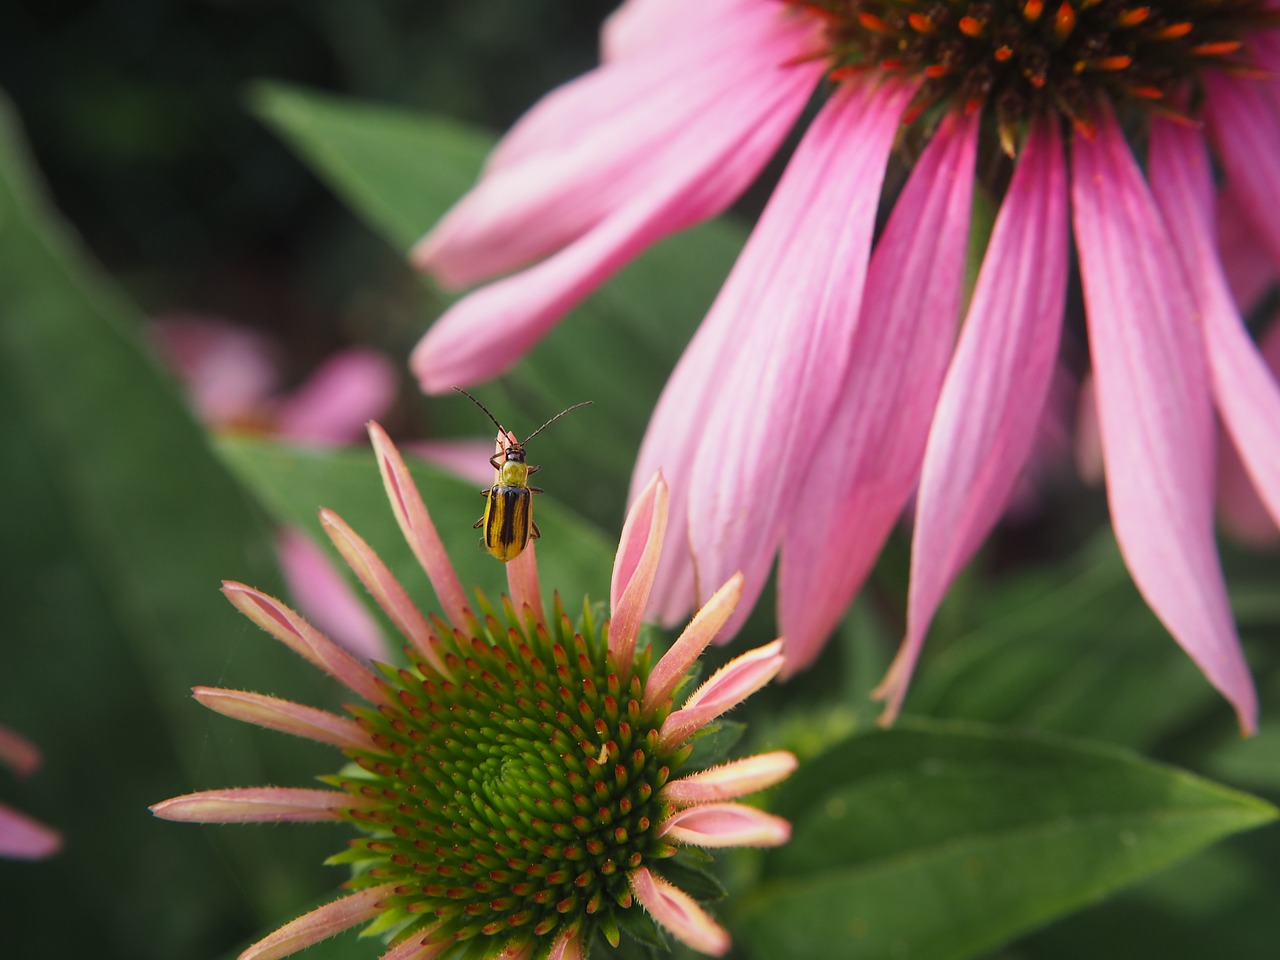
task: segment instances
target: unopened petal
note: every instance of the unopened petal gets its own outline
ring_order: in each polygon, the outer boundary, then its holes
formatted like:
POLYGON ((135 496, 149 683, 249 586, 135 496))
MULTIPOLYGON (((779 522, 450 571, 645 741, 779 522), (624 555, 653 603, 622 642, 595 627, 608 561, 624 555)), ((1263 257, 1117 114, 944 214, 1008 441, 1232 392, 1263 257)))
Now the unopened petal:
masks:
POLYGON ((61 835, 49 827, 0 803, 0 858, 26 860, 42 860, 58 852, 62 845, 61 835))
POLYGON ((956 349, 940 393, 923 460, 914 527, 906 632, 899 652, 876 695, 887 701, 882 722, 892 721, 898 713, 931 620, 947 588, 995 524, 1007 504, 1035 443, 1054 371, 1067 286, 1068 257, 1066 167, 1056 121, 1041 125, 1029 137, 997 218, 956 349))
POLYGON ((372 740, 354 721, 316 708, 253 692, 198 686, 193 689, 193 697, 203 705, 223 715, 263 727, 333 745, 341 749, 369 750, 373 748, 372 740))
POLYGON ((779 631, 786 637, 787 676, 811 663, 859 590, 917 482, 936 401, 951 354, 962 294, 979 116, 946 120, 927 147, 896 204, 870 262, 860 316, 851 338, 849 367, 784 534, 778 578, 779 631))
POLYGON ((197 792, 169 799, 153 805, 149 808, 158 818, 176 821, 212 823, 290 822, 318 822, 339 820, 343 811, 375 806, 375 802, 343 792, 314 789, 261 787, 257 788, 233 788, 197 792))
POLYGON ((731 942, 728 933, 714 921, 698 903, 686 893, 663 879, 652 874, 647 868, 642 867, 628 874, 631 887, 637 899, 662 926, 689 947, 706 954, 720 956, 727 952, 731 942))
POLYGON ((696 731, 740 703, 775 677, 783 667, 782 641, 778 640, 741 655, 723 666, 691 696, 682 708, 670 714, 664 722, 660 731, 660 744, 665 748, 681 743, 696 731))
POLYGON ((797 768, 798 762, 795 756, 787 751, 777 751, 752 756, 718 766, 670 782, 662 789, 662 797, 676 804, 698 804, 740 798, 775 785, 785 779, 797 768))
POLYGON ((395 884, 386 884, 355 893, 306 913, 253 944, 240 954, 239 960, 279 960, 375 917, 380 913, 382 900, 393 892, 395 884))
POLYGON ((711 848, 746 846, 769 847, 782 845, 790 839, 791 829, 788 821, 752 807, 733 803, 710 803, 678 810, 659 824, 658 834, 679 843, 711 848))
POLYGON ((666 700, 730 617, 742 594, 743 578, 741 574, 735 574, 718 590, 696 614, 678 638, 654 667, 647 680, 644 693, 644 705, 646 709, 654 709, 666 700))
POLYGON ((611 619, 609 629, 609 646, 623 675, 629 675, 636 642, 652 588, 667 526, 668 488, 659 470, 653 477, 629 510, 621 535, 614 563, 611 584, 611 619))
POLYGON ((276 550, 290 593, 309 620, 347 650, 364 659, 376 659, 387 655, 382 631, 369 611, 327 554, 307 535, 297 530, 285 529, 276 536, 276 550))
POLYGON ((1214 426, 1202 336, 1196 321, 1195 305, 1163 222, 1119 127, 1109 114, 1102 112, 1095 139, 1073 138, 1073 210, 1094 371, 1109 504, 1120 549, 1142 595, 1178 642, 1236 710, 1242 731, 1256 728, 1256 694, 1239 645, 1217 556, 1212 522, 1214 426))

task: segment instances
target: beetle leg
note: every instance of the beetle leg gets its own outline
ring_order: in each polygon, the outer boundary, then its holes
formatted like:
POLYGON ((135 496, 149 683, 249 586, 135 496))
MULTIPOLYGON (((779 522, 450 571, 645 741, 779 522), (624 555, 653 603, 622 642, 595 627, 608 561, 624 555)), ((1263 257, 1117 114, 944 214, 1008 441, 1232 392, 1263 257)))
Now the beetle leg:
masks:
POLYGON ((537 472, 542 469, 542 465, 528 465, 527 473, 530 475, 537 472))
POLYGON ((484 517, 483 516, 477 520, 473 525, 473 529, 477 529, 480 528, 484 521, 484 517))
POLYGON ((541 493, 546 492, 541 488, 528 487, 528 490, 532 493, 541 493))
POLYGON ((531 535, 531 539, 536 539, 540 538, 541 534, 536 522, 531 521, 531 526, 532 530, 531 535))
POLYGON ((494 454, 489 461, 492 467, 496 470, 501 468, 500 460, 503 455, 501 454, 494 454))

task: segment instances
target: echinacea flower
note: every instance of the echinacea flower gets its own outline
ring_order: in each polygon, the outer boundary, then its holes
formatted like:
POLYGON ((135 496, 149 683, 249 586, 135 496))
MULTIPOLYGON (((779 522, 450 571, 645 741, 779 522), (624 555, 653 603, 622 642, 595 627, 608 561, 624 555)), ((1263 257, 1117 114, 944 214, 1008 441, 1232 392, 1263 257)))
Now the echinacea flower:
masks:
MULTIPOLYGON (((11 859, 34 860, 47 858, 59 850, 62 843, 60 835, 51 828, 4 804, 0 804, 0 857, 11 859)), ((40 752, 29 740, 7 727, 0 726, 0 762, 20 776, 28 776, 38 768, 41 761, 40 752)))
POLYGON ((681 847, 777 846, 790 836, 786 821, 733 800, 781 781, 796 767, 793 755, 778 751, 693 771, 700 732, 772 678, 783 667, 778 641, 733 659, 686 698, 685 675, 734 608, 743 588, 740 576, 728 579, 658 662, 636 643, 666 528, 668 492, 659 475, 641 493, 624 526, 613 574, 610 621, 596 622, 588 605, 576 632, 558 601, 549 619, 541 603, 533 545, 507 566, 511 595, 496 612, 481 595, 473 613, 400 455, 375 424, 371 434, 393 512, 441 601, 442 615, 425 616, 364 541, 336 515, 322 511, 322 521, 345 559, 406 638, 407 667, 364 666, 275 598, 239 583, 224 584, 225 595, 251 620, 368 702, 341 715, 251 692, 201 687, 194 694, 204 705, 229 716, 338 747, 349 762, 341 772, 323 779, 332 789, 261 787, 204 791, 164 801, 151 809, 162 818, 201 822, 346 821, 360 834, 333 862, 352 865, 351 894, 301 916, 243 951, 243 960, 283 957, 361 922, 389 941, 382 960, 449 957, 582 959, 597 938, 617 946, 622 929, 635 931, 652 920, 695 950, 719 956, 729 947, 728 934, 679 883, 698 872, 681 847))
POLYGON ((689 550, 670 553, 658 575, 654 601, 668 623, 734 569, 745 573, 744 601, 724 632, 731 635, 762 589, 776 554, 788 673, 810 663, 863 581, 912 490, 918 488, 905 639, 880 691, 889 720, 899 709, 931 619, 946 589, 998 519, 1033 445, 1061 337, 1073 237, 1079 269, 1112 523, 1127 566, 1147 603, 1236 712, 1243 731, 1256 727, 1256 697, 1229 608, 1213 532, 1215 410, 1271 517, 1280 517, 1280 393, 1230 295, 1214 228, 1218 190, 1230 191, 1273 276, 1280 263, 1280 15, 1275 0, 1087 0, 1007 0, 922 5, 910 0, 629 0, 604 26, 602 66, 545 97, 498 145, 477 185, 415 249, 415 262, 452 286, 492 281, 459 301, 420 342, 412 362, 426 390, 496 375, 614 270, 659 237, 721 212, 760 171, 817 89, 825 94, 737 263, 661 396, 636 466, 637 485, 660 466, 672 484, 672 537, 689 550), (1000 203, 975 287, 965 304, 964 266, 975 182, 1000 203), (874 229, 887 167, 893 157, 909 171, 880 234, 874 229))

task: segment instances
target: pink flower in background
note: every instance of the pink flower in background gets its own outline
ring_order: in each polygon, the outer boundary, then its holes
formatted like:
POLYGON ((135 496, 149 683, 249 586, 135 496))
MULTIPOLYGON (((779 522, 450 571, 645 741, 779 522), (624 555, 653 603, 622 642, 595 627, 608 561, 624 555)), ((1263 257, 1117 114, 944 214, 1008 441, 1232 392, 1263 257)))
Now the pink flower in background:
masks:
MULTIPOLYGON (((57 832, 33 819, 5 805, 0 803, 0 857, 11 859, 36 860, 50 857, 61 848, 62 840, 57 832)), ((28 740, 7 727, 0 726, 0 763, 21 777, 29 776, 39 767, 41 758, 38 749, 28 740)))
POLYGON ((1214 541, 1215 410, 1271 518, 1280 517, 1280 389, 1239 316, 1215 239, 1215 162, 1275 275, 1280 247, 1280 42, 1272 0, 1132 6, 1062 2, 920 4, 898 0, 630 0, 605 24, 601 67, 546 96, 497 146, 478 183, 414 250, 414 262, 452 287, 488 282, 450 308, 416 348, 411 364, 427 391, 500 374, 576 303, 651 242, 726 209, 774 153, 825 76, 832 83, 720 295, 676 368, 656 409, 635 470, 636 484, 660 467, 671 481, 673 538, 689 549, 670 553, 658 575, 654 604, 669 623, 735 569, 745 573, 745 598, 724 634, 738 628, 780 555, 778 605, 789 673, 811 662, 859 589, 912 490, 918 488, 905 639, 879 693, 897 714, 938 602, 1002 513, 1032 449, 1059 348, 1072 242, 1077 250, 1112 522, 1129 570, 1147 602, 1251 732, 1256 725, 1256 694, 1238 642, 1214 541), (977 161, 1000 206, 971 298, 965 303, 964 266, 977 161), (911 166, 882 231, 875 230, 886 169, 896 154, 911 166), (1130 148, 1130 133, 1144 146, 1145 171, 1130 148))
POLYGON ((444 609, 425 616, 361 537, 328 510, 321 518, 337 549, 405 637, 409 666, 374 671, 352 657, 281 602, 239 582, 223 584, 228 599, 256 624, 369 703, 336 714, 252 692, 198 686, 195 698, 220 714, 338 747, 348 769, 325 780, 331 789, 264 787, 210 790, 162 801, 151 809, 165 819, 215 823, 347 821, 360 833, 336 860, 354 866, 349 895, 307 913, 244 950, 242 960, 284 957, 360 923, 389 940, 382 960, 430 960, 467 942, 466 955, 491 960, 536 957, 581 960, 597 935, 617 946, 621 928, 633 933, 653 920, 693 950, 717 956, 729 950, 729 935, 695 899, 676 885, 681 847, 777 846, 791 836, 788 822, 735 800, 783 781, 797 766, 793 755, 779 751, 691 771, 691 738, 771 680, 783 665, 778 641, 734 658, 691 693, 685 676, 737 605, 743 578, 731 577, 709 600, 661 659, 636 644, 667 527, 668 491, 659 474, 641 491, 625 524, 613 569, 610 620, 572 625, 558 599, 552 617, 543 610, 533 543, 506 567, 511 594, 495 611, 481 595, 473 612, 402 458, 380 427, 371 424, 373 443, 393 512, 444 609))

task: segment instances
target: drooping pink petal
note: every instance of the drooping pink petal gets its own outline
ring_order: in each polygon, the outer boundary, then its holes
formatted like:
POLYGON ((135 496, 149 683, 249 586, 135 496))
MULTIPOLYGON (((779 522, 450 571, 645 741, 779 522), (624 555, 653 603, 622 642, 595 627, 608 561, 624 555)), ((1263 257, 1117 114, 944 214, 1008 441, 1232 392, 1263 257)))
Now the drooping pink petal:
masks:
POLYGON ((505 563, 509 594, 517 612, 523 611, 527 607, 537 620, 546 621, 541 596, 540 584, 536 559, 536 541, 530 540, 525 549, 516 557, 505 563))
POLYGON ((319 822, 340 820, 343 811, 377 806, 379 802, 344 792, 315 789, 258 787, 221 789, 196 792, 162 801, 149 808, 156 817, 174 821, 212 823, 295 822, 319 822))
POLYGON ((1274 214, 1280 207, 1280 93, 1270 84, 1206 71, 1205 82, 1208 98, 1206 113, 1210 131, 1232 192, 1241 201, 1240 211, 1267 252, 1274 267, 1280 264, 1280 220, 1274 214))
POLYGON ((788 821, 744 804, 715 802, 690 807, 677 811, 662 821, 658 827, 658 834, 678 843, 710 848, 748 846, 769 847, 782 845, 790 839, 791 827, 788 821))
POLYGON ((1235 708, 1242 729, 1250 733, 1256 726, 1256 694, 1237 639, 1213 535, 1213 420, 1203 343, 1194 303, 1163 222, 1120 129, 1110 114, 1100 110, 1096 138, 1073 138, 1072 197, 1112 521, 1122 554, 1142 595, 1182 647, 1235 708))
POLYGON ((0 803, 0 858, 26 860, 37 860, 44 859, 58 852, 62 845, 62 838, 58 832, 31 818, 0 803))
POLYGON ((781 782, 795 770, 798 764, 796 757, 788 751, 776 751, 745 758, 715 767, 669 782, 662 790, 662 797, 676 804, 696 804, 734 799, 752 794, 781 782))
POLYGON ((607 643, 623 675, 629 675, 636 642, 652 588, 667 525, 668 505, 668 488, 659 470, 653 477, 629 510, 621 535, 611 577, 611 618, 607 643))
POLYGON ((290 592, 305 615, 321 630, 350 652, 365 659, 385 657, 386 648, 381 628, 324 551, 302 532, 286 528, 276 535, 276 552, 290 592))
POLYGON ((447 667, 432 642, 434 633, 427 620, 372 548, 333 511, 322 509, 319 514, 322 527, 344 559, 376 601, 404 636, 409 639, 413 646, 438 673, 448 675, 447 667))
POLYGON ((1000 517, 1035 443, 1055 366, 1066 293, 1068 257, 1066 167, 1056 121, 1036 128, 1028 138, 995 224, 951 365, 944 381, 928 437, 917 498, 905 639, 876 695, 887 701, 882 722, 891 722, 898 713, 931 620, 947 588, 1000 517))
POLYGON ((1166 220, 1198 308, 1209 364, 1211 390, 1223 425, 1232 438, 1257 491, 1275 522, 1280 523, 1280 384, 1256 346, 1237 309, 1212 240, 1214 189, 1209 158, 1200 134, 1167 122, 1153 122, 1149 163, 1153 194, 1166 220))
POLYGON ((8 727, 0 725, 0 762, 11 769, 18 776, 27 777, 40 766, 41 758, 39 750, 30 740, 8 727))
POLYGON ((330 744, 341 749, 371 750, 374 746, 368 734, 352 720, 315 708, 253 692, 198 686, 193 689, 193 697, 203 705, 221 714, 263 727, 330 744))
POLYGON ((1219 191, 1216 209, 1216 235, 1220 261, 1237 306, 1245 313, 1254 308, 1276 278, 1280 265, 1271 260, 1248 223, 1236 191, 1228 184, 1219 191))
POLYGON ((239 960, 279 960, 373 918, 381 912, 381 901, 393 892, 395 884, 386 884, 363 890, 315 909, 297 918, 246 949, 239 956, 239 960))
POLYGON ((689 534, 701 583, 718 583, 739 569, 745 576, 744 600, 725 630, 730 637, 749 612, 766 579, 786 519, 796 502, 801 482, 820 443, 827 417, 841 390, 850 356, 851 333, 858 315, 885 166, 911 87, 889 83, 848 85, 836 91, 809 128, 710 313, 727 311, 735 318, 737 347, 725 356, 715 385, 717 398, 700 430, 702 439, 689 479, 689 534))
POLYGON ((702 606, 676 640, 653 668, 646 682, 642 703, 646 710, 655 709, 666 700, 730 617, 742 594, 743 578, 741 574, 735 574, 702 606))
MULTIPOLYGON (((1222 436, 1219 445, 1218 500, 1220 518, 1224 527, 1236 541, 1260 548, 1273 547, 1280 543, 1280 528, 1261 500, 1238 451, 1229 436, 1222 436)), ((1261 352, 1274 378, 1280 378, 1280 323, 1274 322, 1262 338, 1261 352)))
POLYGON ((224 581, 222 590, 233 605, 259 626, 278 639, 295 652, 372 703, 377 703, 385 698, 374 675, 348 653, 318 631, 282 602, 244 584, 233 581, 224 581))
POLYGON ((735 7, 758 4, 758 0, 700 0, 695 4, 670 0, 627 0, 606 19, 601 31, 601 57, 606 61, 642 55, 651 51, 660 51, 672 35, 679 32, 705 32, 715 29, 722 18, 735 15, 735 7))
POLYGON ((149 328, 160 354, 180 378, 201 418, 210 423, 223 426, 256 417, 279 380, 279 359, 274 345, 258 331, 215 317, 184 313, 157 318, 149 328))
POLYGON ((392 403, 397 387, 396 368, 386 356, 368 349, 350 349, 334 355, 317 370, 293 394, 277 403, 276 416, 278 433, 287 439, 320 444, 349 444, 360 438, 368 421, 384 415, 392 403))
POLYGON ((683 891, 652 873, 646 867, 640 867, 628 875, 632 891, 657 922, 689 947, 706 954, 720 956, 727 952, 731 942, 728 933, 714 921, 696 901, 683 891))
POLYGON ((581 930, 575 926, 565 926, 557 936, 548 953, 547 960, 587 960, 581 930))
POLYGON ((871 261, 860 317, 851 337, 849 365, 830 419, 820 421, 824 429, 783 537, 779 582, 779 619, 786 642, 787 676, 811 663, 858 591, 916 483, 935 404, 951 352, 960 308, 979 116, 945 121, 926 149, 895 206, 871 261))
POLYGON ((394 514, 405 538, 425 572, 448 619, 455 625, 467 624, 470 614, 464 591, 422 498, 400 454, 383 429, 372 421, 368 426, 370 438, 377 454, 379 467, 394 514))
POLYGON ((691 695, 682 708, 670 714, 660 729, 659 744, 665 749, 682 742, 695 732, 737 705, 765 685, 776 676, 783 666, 782 641, 777 640, 743 654, 727 663, 691 695))
POLYGON ((477 187, 493 217, 479 215, 467 200, 445 222, 477 228, 465 242, 450 225, 446 240, 428 239, 425 249, 433 269, 439 269, 445 246, 458 254, 446 271, 458 278, 476 278, 554 249, 547 259, 470 294, 439 319, 413 352, 409 363, 426 391, 435 392, 490 377, 508 368, 569 310, 638 253, 661 238, 719 213, 754 179, 794 121, 819 78, 821 65, 809 64, 783 69, 778 66, 795 47, 795 30, 770 30, 762 39, 741 36, 735 22, 710 36, 729 41, 732 53, 698 63, 709 74, 704 81, 662 59, 658 76, 628 76, 613 123, 591 127, 592 142, 573 152, 580 163, 558 151, 532 162, 505 167, 477 187), (549 203, 551 212, 528 209, 525 196, 549 203), (591 222, 565 222, 566 212, 581 211, 591 222), (516 252, 494 238, 524 238, 516 252), (636 134, 655 136, 653 143, 636 143, 636 134))

